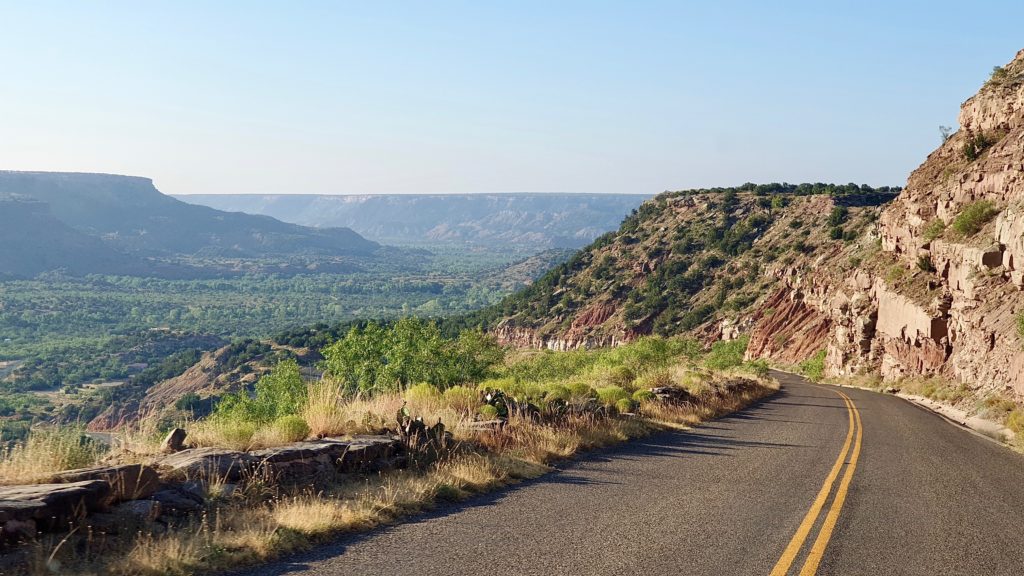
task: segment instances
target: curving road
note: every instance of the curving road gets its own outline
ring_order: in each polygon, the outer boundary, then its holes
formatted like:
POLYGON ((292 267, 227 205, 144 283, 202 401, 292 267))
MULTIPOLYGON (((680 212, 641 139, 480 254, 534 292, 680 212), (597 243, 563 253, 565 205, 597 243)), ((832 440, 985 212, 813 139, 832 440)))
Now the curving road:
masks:
POLYGON ((666 433, 587 456, 543 478, 420 516, 406 523, 350 537, 289 560, 244 572, 261 576, 302 575, 462 575, 780 575, 784 574, 1009 576, 1024 573, 1024 458, 900 399, 864 391, 813 385, 794 375, 774 373, 784 385, 780 393, 744 411, 685 433, 666 433))

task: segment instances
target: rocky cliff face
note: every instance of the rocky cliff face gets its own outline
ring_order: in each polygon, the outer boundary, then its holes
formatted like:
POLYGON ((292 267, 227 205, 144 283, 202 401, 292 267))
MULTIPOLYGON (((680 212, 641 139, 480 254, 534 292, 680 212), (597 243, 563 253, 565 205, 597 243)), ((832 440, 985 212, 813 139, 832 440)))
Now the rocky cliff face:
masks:
POLYGON ((646 203, 625 221, 617 233, 605 236, 499 306, 479 313, 477 323, 488 327, 502 342, 518 346, 559 350, 617 345, 647 334, 689 334, 708 342, 747 333, 756 322, 773 327, 753 344, 762 351, 795 358, 820 349, 832 321, 808 304, 790 298, 788 282, 801 271, 844 257, 845 246, 874 242, 865 236, 875 229, 880 204, 895 197, 895 191, 847 185, 772 185, 665 193, 646 203))
MULTIPOLYGON (((830 328, 822 343, 827 350, 826 371, 836 376, 876 370, 888 381, 910 376, 938 375, 963 382, 977 393, 997 392, 1024 399, 1024 347, 1017 320, 1024 308, 1024 65, 1024 50, 960 108, 960 129, 910 175, 906 189, 881 213, 878 228, 879 245, 872 251, 849 254, 858 260, 857 270, 849 271, 835 267, 784 271, 786 282, 780 297, 798 311, 781 318, 762 314, 753 328, 752 344, 805 324, 806 308, 813 309, 830 328)), ((748 355, 794 359, 793 349, 752 346, 748 355)))

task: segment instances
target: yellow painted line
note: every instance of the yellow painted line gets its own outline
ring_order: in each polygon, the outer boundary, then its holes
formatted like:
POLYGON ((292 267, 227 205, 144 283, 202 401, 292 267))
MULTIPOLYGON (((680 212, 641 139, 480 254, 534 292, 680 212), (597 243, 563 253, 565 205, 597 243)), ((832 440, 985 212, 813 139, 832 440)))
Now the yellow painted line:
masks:
POLYGON ((790 567, 803 546, 821 511, 844 464, 854 436, 855 417, 852 401, 840 392, 836 391, 842 398, 847 408, 849 418, 848 431, 844 445, 832 468, 810 508, 778 561, 769 576, 785 576, 788 572, 790 567))
MULTIPOLYGON (((856 418, 857 430, 857 437, 851 457, 833 502, 816 539, 800 572, 800 576, 814 576, 822 559, 823 555, 831 537, 845 501, 852 478, 857 466, 862 444, 862 436, 863 430, 859 410, 847 396, 856 418)), ((845 398, 846 395, 840 392, 845 398)))

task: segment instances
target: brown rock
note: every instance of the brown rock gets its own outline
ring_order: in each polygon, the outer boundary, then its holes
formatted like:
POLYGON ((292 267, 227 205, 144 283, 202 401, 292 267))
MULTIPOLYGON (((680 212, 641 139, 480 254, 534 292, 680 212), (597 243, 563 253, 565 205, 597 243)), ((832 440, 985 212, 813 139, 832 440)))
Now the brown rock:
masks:
POLYGON ((6 525, 10 520, 22 521, 33 520, 41 530, 52 530, 66 527, 68 523, 82 518, 90 512, 104 508, 109 500, 110 485, 101 479, 62 484, 46 484, 0 487, 0 517, 6 525))
POLYGON ((170 432, 162 443, 161 450, 164 453, 173 453, 178 452, 184 449, 184 441, 188 433, 183 429, 179 428, 175 428, 170 432))
POLYGON ((164 471, 163 475, 169 479, 212 479, 232 481, 238 481, 246 471, 251 469, 256 459, 247 453, 237 451, 214 448, 196 448, 185 450, 153 460, 153 465, 164 471))
POLYGON ((159 487, 160 479, 158 473, 152 467, 139 464, 122 465, 81 469, 62 472, 54 478, 54 482, 65 483, 71 483, 92 480, 101 480, 107 482, 111 489, 109 497, 111 503, 146 498, 154 493, 159 487))

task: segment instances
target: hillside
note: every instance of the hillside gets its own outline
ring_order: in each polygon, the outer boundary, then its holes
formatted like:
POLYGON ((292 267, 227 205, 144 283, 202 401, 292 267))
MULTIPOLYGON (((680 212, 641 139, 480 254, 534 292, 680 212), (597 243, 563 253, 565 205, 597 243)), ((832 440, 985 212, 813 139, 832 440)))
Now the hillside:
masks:
MULTIPOLYGON (((963 384, 959 397, 971 402, 1000 394, 1024 401, 1024 273, 1020 268, 1024 257, 1024 54, 1022 50, 1008 66, 997 68, 988 82, 960 107, 959 128, 910 175, 906 189, 882 213, 879 221, 880 249, 851 273, 842 274, 833 264, 827 271, 793 269, 785 279, 786 298, 799 302, 830 327, 824 340, 826 372, 838 376, 877 372, 887 381, 910 377, 936 377, 963 384)), ((789 325, 786 318, 759 321, 754 329, 755 337, 789 325)), ((747 355, 775 357, 779 350, 752 348, 747 355)))
POLYGON ((787 266, 806 266, 831 260, 851 246, 871 246, 875 239, 870 235, 881 203, 893 198, 897 189, 850 185, 805 184, 801 185, 776 184, 756 186, 752 184, 737 188, 664 193, 643 204, 615 233, 606 234, 520 293, 467 319, 471 323, 483 324, 509 343, 562 349, 616 344, 644 334, 700 333, 709 340, 748 329, 752 320, 741 315, 764 302, 783 280, 774 270, 787 266))
POLYGON ((19 276, 33 276, 49 270, 63 269, 72 274, 84 275, 90 273, 115 274, 132 274, 146 269, 145 263, 113 249, 100 240, 72 228, 54 217, 48 204, 24 197, 0 196, 0 278, 19 276))
POLYGON ((502 247, 513 244, 534 250, 555 247, 581 247, 603 233, 617 228, 622 218, 649 196, 626 194, 511 194, 390 195, 199 195, 177 196, 181 200, 226 211, 268 215, 281 220, 307 226, 325 227, 336 226, 348 227, 369 238, 390 244, 463 243, 502 247))
MULTIPOLYGON (((225 212, 182 202, 159 192, 147 178, 97 174, 22 172, 0 171, 0 195, 33 199, 49 205, 50 214, 63 225, 52 231, 47 227, 36 229, 36 236, 41 245, 57 247, 60 240, 47 238, 51 233, 67 235, 66 227, 100 241, 110 249, 146 256, 170 257, 177 256, 252 258, 274 256, 314 255, 331 257, 371 255, 380 246, 345 228, 314 229, 279 221, 269 217, 225 212)), ((53 254, 54 259, 64 257, 59 251, 53 254)))

